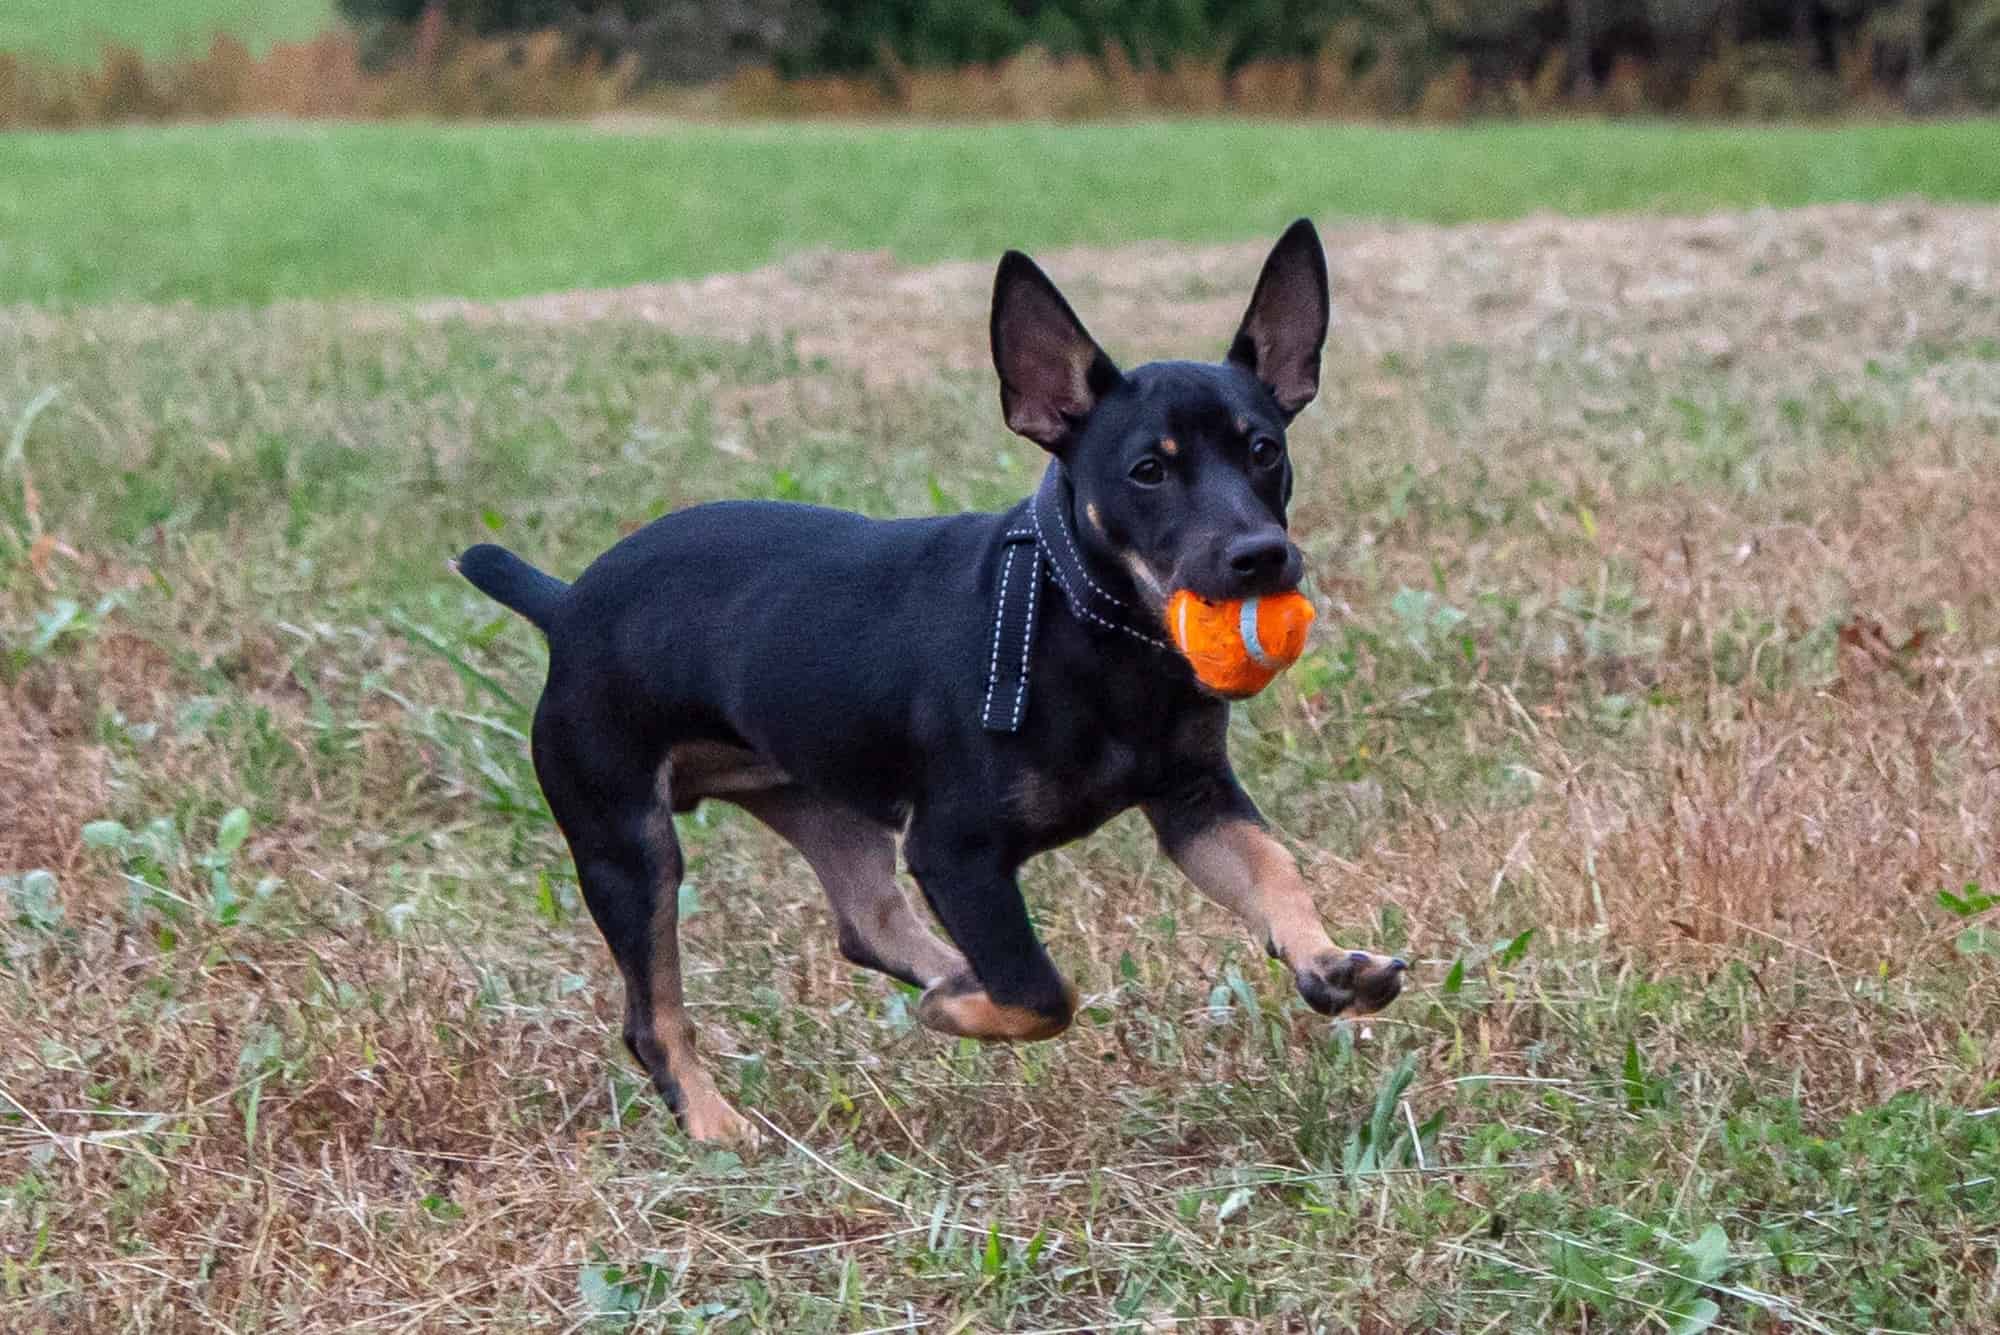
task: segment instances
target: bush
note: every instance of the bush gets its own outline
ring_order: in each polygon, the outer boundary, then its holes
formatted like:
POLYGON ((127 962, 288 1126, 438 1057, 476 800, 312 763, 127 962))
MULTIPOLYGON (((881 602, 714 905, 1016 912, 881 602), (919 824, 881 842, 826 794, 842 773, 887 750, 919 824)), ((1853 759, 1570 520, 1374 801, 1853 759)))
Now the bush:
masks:
POLYGON ((218 38, 202 56, 151 62, 130 48, 109 47, 91 70, 44 67, 0 55, 0 127, 245 114, 523 116, 587 114, 623 102, 642 84, 654 109, 768 115, 1087 116, 1229 110, 1268 115, 1415 116, 1431 120, 1585 110, 1621 116, 1685 110, 1699 115, 1786 119, 1903 105, 1918 111, 2000 106, 2000 0, 1418 0, 1402 5, 1373 0, 337 0, 356 27, 257 56, 234 38, 218 38))
POLYGON ((559 32, 567 42, 564 57, 597 61, 602 68, 631 64, 643 80, 687 83, 720 81, 746 64, 774 64, 800 69, 796 55, 819 31, 820 7, 811 0, 340 0, 340 11, 366 35, 369 63, 380 70, 407 63, 433 64, 435 41, 429 34, 450 31, 486 37, 523 37, 540 32, 559 32))
POLYGON ((1942 48, 1934 67, 1918 76, 1925 82, 1920 93, 1942 104, 1967 104, 1984 109, 2000 108, 2000 0, 1987 0, 1964 7, 1965 12, 1955 16, 1955 32, 1942 48))

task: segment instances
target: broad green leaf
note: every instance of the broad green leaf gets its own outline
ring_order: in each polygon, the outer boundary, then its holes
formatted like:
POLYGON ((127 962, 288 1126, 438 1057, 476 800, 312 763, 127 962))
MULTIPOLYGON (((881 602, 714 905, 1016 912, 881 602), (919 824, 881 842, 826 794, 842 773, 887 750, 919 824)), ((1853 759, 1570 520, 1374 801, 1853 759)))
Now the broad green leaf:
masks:
POLYGON ((54 603, 49 612, 37 616, 38 631, 28 645, 27 654, 30 659, 36 657, 44 652, 66 631, 76 623, 81 609, 78 604, 71 600, 63 599, 54 603))
POLYGON ((1729 1243, 1725 1231, 1717 1224, 1709 1224, 1698 1239, 1686 1247, 1688 1257, 1693 1267, 1693 1277, 1704 1282, 1712 1282, 1725 1273, 1729 1265, 1729 1243))
POLYGON ((578 1280, 580 1295, 589 1311, 599 1314, 622 1314, 637 1311, 641 1294, 627 1281, 623 1270, 616 1266, 599 1264, 581 1267, 578 1280))
POLYGON ((226 871, 216 867, 211 874, 210 910, 212 919, 219 924, 230 925, 237 921, 241 912, 241 900, 234 888, 226 871))
POLYGON ((1696 1335, 1711 1328, 1720 1314, 1720 1307, 1708 1298, 1696 1298, 1674 1317, 1669 1326, 1670 1335, 1696 1335))
POLYGON ((251 827, 250 815, 245 808, 238 806, 226 813, 219 824, 216 843, 216 852, 225 858, 234 854, 245 843, 251 827))
POLYGON ((0 888, 11 903, 16 920, 28 927, 43 931, 53 931, 63 923, 65 911, 60 899, 57 878, 46 869, 37 869, 15 877, 0 878, 0 888))
POLYGON ((120 822, 113 820, 100 820, 87 823, 82 827, 81 836, 86 846, 109 849, 122 849, 131 837, 131 832, 120 822))

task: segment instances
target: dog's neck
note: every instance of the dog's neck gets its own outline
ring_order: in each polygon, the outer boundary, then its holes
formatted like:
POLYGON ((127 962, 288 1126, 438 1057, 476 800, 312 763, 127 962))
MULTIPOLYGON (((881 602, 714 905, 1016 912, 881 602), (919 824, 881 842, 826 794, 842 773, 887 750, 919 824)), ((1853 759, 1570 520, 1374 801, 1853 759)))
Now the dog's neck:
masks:
POLYGON ((1052 461, 1035 496, 1028 502, 1027 515, 1044 558, 1070 609, 1079 619, 1099 629, 1116 630, 1161 651, 1172 652, 1153 599, 1136 585, 1135 575, 1103 550, 1104 544, 1080 523, 1073 485, 1061 461, 1052 461))

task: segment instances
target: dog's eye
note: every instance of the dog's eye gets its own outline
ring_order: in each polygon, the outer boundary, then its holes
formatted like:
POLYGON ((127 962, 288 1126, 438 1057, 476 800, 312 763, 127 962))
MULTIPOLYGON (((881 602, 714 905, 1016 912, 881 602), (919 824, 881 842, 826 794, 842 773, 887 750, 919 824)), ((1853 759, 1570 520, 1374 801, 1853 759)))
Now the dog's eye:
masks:
POLYGON ((1139 485, 1146 487, 1158 486, 1166 480, 1166 471, 1162 462, 1156 457, 1148 456, 1135 463, 1129 471, 1129 477, 1139 485))
POLYGON ((1261 468, 1269 468, 1275 466, 1283 457, 1283 446, 1272 437, 1258 437, 1250 446, 1250 458, 1254 466, 1261 468))

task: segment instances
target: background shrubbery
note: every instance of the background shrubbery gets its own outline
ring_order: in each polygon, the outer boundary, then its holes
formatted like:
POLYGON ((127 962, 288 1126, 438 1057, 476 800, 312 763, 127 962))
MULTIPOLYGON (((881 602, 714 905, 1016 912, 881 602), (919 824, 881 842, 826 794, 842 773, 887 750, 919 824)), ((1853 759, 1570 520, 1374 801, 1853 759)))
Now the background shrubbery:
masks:
POLYGON ((1218 68, 1226 79, 1257 62, 1282 61, 1350 82, 1377 70, 1401 109, 1416 109, 1434 84, 1466 87, 1477 100, 1517 88, 1584 97, 1621 85, 1619 96, 1657 108, 1725 112, 1813 112, 1861 93, 1991 105, 2000 100, 2000 0, 339 0, 349 19, 376 32, 410 28, 429 6, 482 35, 558 27, 606 58, 636 56, 647 76, 709 81, 748 63, 769 64, 784 76, 877 74, 995 64, 1034 50, 1056 61, 1075 56, 1157 72, 1187 63, 1218 68))
POLYGON ((218 37, 206 55, 149 61, 134 49, 107 48, 94 71, 38 66, 0 54, 0 127, 233 114, 516 116, 583 115, 640 98, 655 109, 715 114, 1086 117, 1141 112, 1239 111, 1265 115, 1412 116, 1433 120, 1570 111, 1793 119, 1851 110, 1932 113, 2000 107, 2000 0, 338 0, 350 30, 256 54, 232 37, 218 37))

